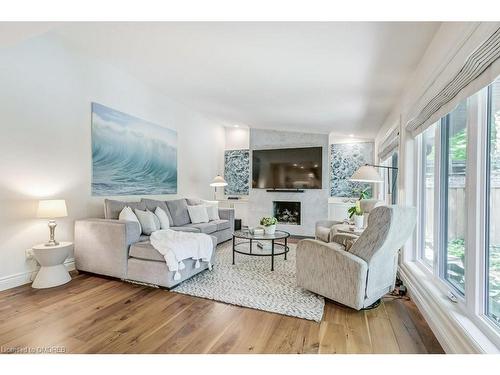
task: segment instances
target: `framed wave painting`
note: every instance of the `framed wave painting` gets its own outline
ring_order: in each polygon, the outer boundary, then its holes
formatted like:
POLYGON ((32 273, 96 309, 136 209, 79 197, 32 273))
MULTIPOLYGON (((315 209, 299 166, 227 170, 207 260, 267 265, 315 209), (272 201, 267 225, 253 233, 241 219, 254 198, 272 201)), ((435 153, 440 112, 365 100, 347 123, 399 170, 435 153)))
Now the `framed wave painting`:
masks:
POLYGON ((92 103, 92 196, 147 195, 177 194, 177 132, 173 130, 154 124, 96 103, 92 103))

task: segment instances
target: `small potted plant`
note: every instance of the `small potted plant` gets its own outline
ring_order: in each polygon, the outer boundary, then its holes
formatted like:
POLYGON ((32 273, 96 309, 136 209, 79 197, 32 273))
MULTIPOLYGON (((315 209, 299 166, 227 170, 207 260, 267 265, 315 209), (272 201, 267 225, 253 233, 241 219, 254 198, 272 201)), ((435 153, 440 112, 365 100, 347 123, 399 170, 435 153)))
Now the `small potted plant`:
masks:
POLYGON ((364 224, 364 219, 363 212, 360 206, 360 202, 361 201, 357 200, 355 206, 353 206, 348 209, 349 217, 349 218, 354 219, 354 223, 356 228, 358 229, 362 229, 364 224))
POLYGON ((261 224, 264 228, 264 230, 265 234, 270 235, 274 234, 276 229, 277 219, 274 217, 263 217, 260 222, 260 226, 261 224))

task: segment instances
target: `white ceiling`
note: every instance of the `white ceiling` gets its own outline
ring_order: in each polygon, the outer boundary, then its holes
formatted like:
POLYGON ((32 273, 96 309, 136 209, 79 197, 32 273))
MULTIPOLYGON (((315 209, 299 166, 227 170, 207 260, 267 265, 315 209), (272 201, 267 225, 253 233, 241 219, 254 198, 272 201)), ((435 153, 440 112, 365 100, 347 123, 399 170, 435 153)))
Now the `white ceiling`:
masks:
POLYGON ((373 137, 393 107, 438 27, 440 23, 318 23, 258 23, 82 23, 64 24, 53 31, 70 43, 134 75, 150 85, 154 85, 171 97, 230 126, 235 124, 258 128, 281 129, 373 137))

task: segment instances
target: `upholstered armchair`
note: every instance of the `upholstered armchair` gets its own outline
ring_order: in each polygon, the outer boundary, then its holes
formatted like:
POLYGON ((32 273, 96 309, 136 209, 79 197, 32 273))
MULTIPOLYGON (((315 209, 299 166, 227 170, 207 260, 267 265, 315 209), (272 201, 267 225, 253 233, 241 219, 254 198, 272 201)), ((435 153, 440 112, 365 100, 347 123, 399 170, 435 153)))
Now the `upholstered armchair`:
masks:
POLYGON ((315 230, 315 239, 318 240, 325 242, 330 242, 332 237, 335 232, 335 228, 334 230, 333 226, 338 224, 342 224, 342 222, 340 221, 328 220, 322 220, 317 222, 316 221, 315 230))
POLYGON ((370 214, 367 229, 356 239, 350 234, 334 234, 331 239, 335 242, 328 243, 318 240, 307 239, 299 242, 296 249, 297 285, 306 289, 357 310, 371 306, 387 293, 394 289, 397 267, 398 251, 408 239, 414 230, 416 219, 416 209, 412 207, 386 206, 375 207, 370 214), (347 250, 348 241, 353 245, 347 250))

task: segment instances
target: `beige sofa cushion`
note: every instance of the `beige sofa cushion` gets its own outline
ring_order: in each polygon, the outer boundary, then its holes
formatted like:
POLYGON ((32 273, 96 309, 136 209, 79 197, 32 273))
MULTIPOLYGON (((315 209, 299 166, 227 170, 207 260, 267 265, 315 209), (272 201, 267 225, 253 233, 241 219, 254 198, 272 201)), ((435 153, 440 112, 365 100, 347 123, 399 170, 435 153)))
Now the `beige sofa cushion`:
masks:
POLYGON ((138 242, 130 246, 129 256, 135 258, 148 260, 155 261, 165 262, 165 257, 155 249, 153 247, 149 241, 145 241, 141 242, 138 242))

